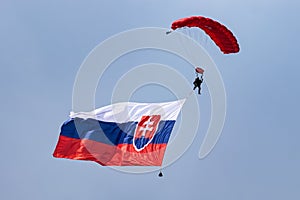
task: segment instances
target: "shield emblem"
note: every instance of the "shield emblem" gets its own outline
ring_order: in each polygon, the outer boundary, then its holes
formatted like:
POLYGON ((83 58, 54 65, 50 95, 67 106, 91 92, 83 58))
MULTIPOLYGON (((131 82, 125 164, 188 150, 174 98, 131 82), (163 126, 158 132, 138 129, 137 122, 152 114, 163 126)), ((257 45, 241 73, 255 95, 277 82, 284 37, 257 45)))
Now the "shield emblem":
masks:
POLYGON ((134 136, 133 141, 133 145, 136 151, 140 151, 144 149, 152 140, 154 137, 158 127, 161 117, 160 115, 150 115, 146 116, 142 116, 136 127, 134 136))

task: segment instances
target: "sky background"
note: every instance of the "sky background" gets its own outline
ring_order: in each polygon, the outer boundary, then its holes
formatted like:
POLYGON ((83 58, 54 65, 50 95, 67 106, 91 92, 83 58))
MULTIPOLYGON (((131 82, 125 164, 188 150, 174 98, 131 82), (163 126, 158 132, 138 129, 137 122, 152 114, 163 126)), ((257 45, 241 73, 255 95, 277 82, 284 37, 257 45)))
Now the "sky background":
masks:
MULTIPOLYGON (((268 0, 241 1, 233 0, 217 0, 205 1, 201 0, 171 1, 146 0, 100 1, 38 1, 30 0, 24 1, 0 0, 0 38, 1 132, 0 199, 12 200, 93 199, 203 199, 207 200, 300 199, 300 174, 299 115, 300 111, 299 61, 300 43, 299 39, 300 25, 300 1, 268 0), (237 37, 242 50, 236 55, 223 55, 215 45, 208 40, 202 40, 204 46, 218 67, 225 85, 227 97, 227 114, 224 128, 220 139, 210 155, 202 160, 198 160, 198 152, 208 125, 210 115, 209 94, 204 84, 202 96, 198 98, 201 109, 201 122, 198 133, 192 145, 180 159, 163 170, 164 178, 157 178, 158 172, 143 174, 134 174, 122 173, 92 162, 76 161, 52 158, 52 154, 58 138, 61 124, 67 119, 72 107, 72 91, 76 73, 84 59, 95 46, 109 37, 120 32, 135 28, 148 27, 159 27, 168 28, 173 20, 192 15, 203 15, 217 20, 229 27, 237 37)), ((194 74, 183 69, 184 62, 158 52, 143 52, 143 57, 139 54, 124 56, 110 68, 99 85, 96 100, 99 107, 110 103, 110 88, 104 88, 106 80, 110 86, 121 75, 117 68, 121 65, 127 66, 122 70, 144 63, 155 62, 165 63, 178 69, 189 80, 193 81, 194 74)), ((161 101, 174 100, 174 95, 165 88, 156 85, 144 87, 134 93, 131 100, 140 101, 161 101), (153 95, 156 91, 161 95, 153 95)))

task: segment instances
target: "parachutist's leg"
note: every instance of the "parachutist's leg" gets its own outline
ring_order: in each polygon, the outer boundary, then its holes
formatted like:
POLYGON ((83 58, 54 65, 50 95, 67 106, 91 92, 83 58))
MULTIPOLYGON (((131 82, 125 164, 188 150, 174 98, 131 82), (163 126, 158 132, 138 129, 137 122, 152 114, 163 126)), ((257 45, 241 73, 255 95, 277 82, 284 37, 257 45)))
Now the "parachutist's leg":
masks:
POLYGON ((193 83, 194 87, 193 90, 195 90, 198 86, 195 82, 193 83))
POLYGON ((201 94, 201 87, 199 87, 198 92, 198 94, 201 94))

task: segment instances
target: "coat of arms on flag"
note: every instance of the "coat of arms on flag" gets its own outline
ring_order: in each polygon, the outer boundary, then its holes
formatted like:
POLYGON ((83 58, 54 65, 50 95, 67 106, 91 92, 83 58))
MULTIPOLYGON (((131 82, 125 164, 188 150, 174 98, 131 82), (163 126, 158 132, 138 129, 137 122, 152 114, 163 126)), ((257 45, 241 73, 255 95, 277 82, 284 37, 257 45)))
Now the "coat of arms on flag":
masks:
POLYGON ((71 112, 70 119, 62 125, 58 142, 53 155, 54 157, 78 160, 87 160, 94 161, 102 165, 111 166, 161 166, 166 148, 173 128, 180 111, 186 99, 171 102, 157 103, 138 103, 128 102, 113 104, 108 106, 102 107, 90 112, 71 112))
POLYGON ((156 132, 158 124, 159 124, 161 116, 159 115, 154 115, 148 116, 150 115, 146 116, 142 116, 141 120, 138 123, 135 132, 133 140, 133 145, 136 150, 136 151, 140 151, 144 149, 152 140, 156 132))

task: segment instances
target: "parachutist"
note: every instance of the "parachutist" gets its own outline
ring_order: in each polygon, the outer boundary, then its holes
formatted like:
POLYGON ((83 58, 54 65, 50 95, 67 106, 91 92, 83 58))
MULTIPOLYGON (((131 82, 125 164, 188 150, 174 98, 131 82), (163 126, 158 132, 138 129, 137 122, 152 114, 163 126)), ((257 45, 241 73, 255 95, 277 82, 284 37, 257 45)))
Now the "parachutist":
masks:
POLYGON ((194 90, 198 87, 198 94, 201 94, 201 85, 203 81, 203 76, 201 76, 201 79, 197 76, 193 83, 194 85, 193 91, 194 90))

